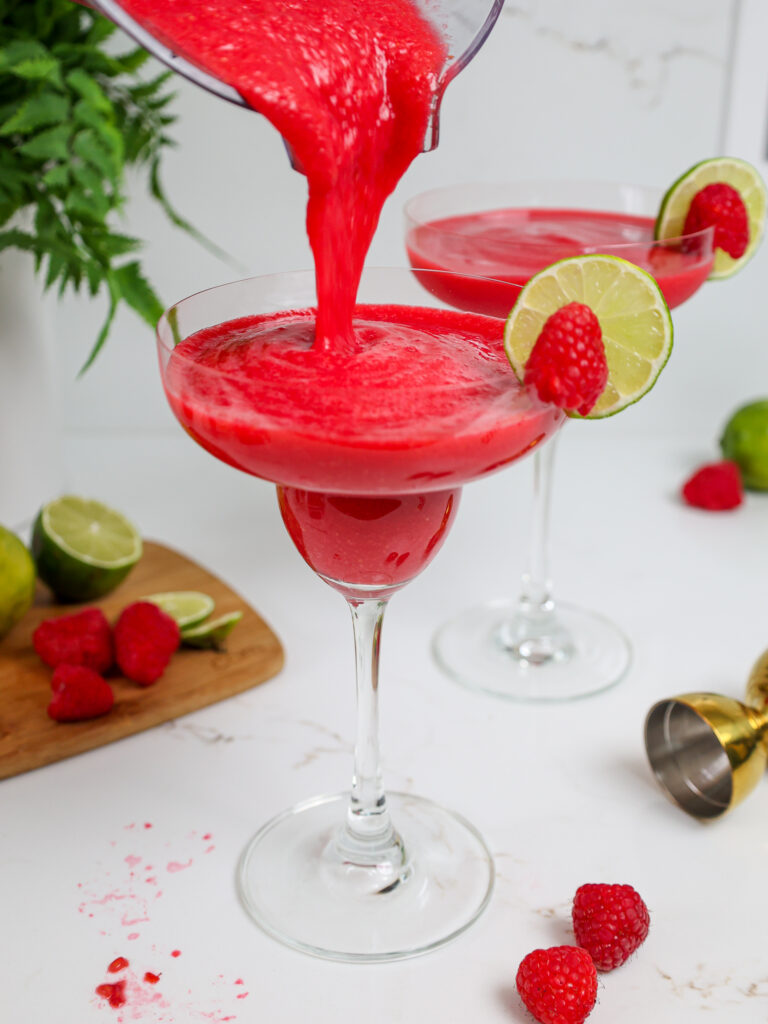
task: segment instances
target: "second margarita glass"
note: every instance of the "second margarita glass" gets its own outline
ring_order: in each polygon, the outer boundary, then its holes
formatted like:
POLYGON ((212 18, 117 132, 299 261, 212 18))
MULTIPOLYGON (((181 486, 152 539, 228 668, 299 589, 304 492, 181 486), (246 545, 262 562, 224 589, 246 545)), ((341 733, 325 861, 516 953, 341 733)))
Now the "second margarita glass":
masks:
MULTIPOLYGON (((713 258, 713 228, 660 242, 653 239, 653 227, 662 197, 661 190, 626 184, 551 180, 492 185, 459 185, 435 189, 415 197, 405 206, 406 249, 416 276, 439 269, 466 276, 465 285, 444 298, 462 309, 505 317, 506 284, 525 285, 532 275, 558 260, 587 252, 620 256, 650 272, 657 281, 671 309, 694 294, 711 273, 713 258)), ((534 467, 534 503, 529 558, 518 597, 493 600, 462 612, 438 629, 432 645, 437 662, 448 675, 464 685, 510 699, 530 701, 561 701, 592 695, 621 681, 631 664, 631 644, 621 629, 601 614, 554 599, 549 567, 549 518, 555 443, 536 451, 534 467)))

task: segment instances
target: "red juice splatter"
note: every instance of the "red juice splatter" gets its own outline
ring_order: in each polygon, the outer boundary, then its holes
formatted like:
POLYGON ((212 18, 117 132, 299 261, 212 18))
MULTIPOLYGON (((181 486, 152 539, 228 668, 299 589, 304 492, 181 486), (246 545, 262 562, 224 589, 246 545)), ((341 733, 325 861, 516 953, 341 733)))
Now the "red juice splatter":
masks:
POLYGON ((167 869, 172 873, 176 871, 182 871, 193 864, 193 859, 189 858, 184 864, 177 860, 172 860, 168 862, 167 869))
POLYGON ((181 951, 177 949, 173 950, 172 950, 170 955, 175 958, 177 958, 181 955, 181 951))
POLYGON ((111 1007, 116 1008, 123 1006, 126 1002, 125 990, 126 984, 124 980, 113 983, 107 983, 99 985, 96 989, 96 994, 108 1001, 111 1007))
POLYGON ((147 971, 144 975, 144 981, 150 984, 157 984, 160 980, 160 975, 152 972, 147 971))
POLYGON ((119 956, 110 963, 107 969, 109 973, 116 973, 125 969, 129 966, 129 962, 125 957, 119 956))

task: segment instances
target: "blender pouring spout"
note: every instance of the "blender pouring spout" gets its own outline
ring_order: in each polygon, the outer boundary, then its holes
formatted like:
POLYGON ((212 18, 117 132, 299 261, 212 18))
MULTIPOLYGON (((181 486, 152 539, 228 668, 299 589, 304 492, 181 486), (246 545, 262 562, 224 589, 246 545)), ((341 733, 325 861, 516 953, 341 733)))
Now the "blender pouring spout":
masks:
MULTIPOLYGON (((503 7, 503 0, 468 0, 415 0, 424 18, 431 23, 445 41, 448 56, 436 93, 423 144, 423 152, 435 149, 439 139, 439 110, 445 89, 449 83, 469 62, 479 50, 493 27, 503 7)), ((236 89, 212 75, 202 70, 153 36, 146 28, 125 12, 118 0, 76 0, 81 4, 104 15, 159 61, 181 76, 222 99, 240 106, 249 106, 236 89)), ((303 174, 301 165, 286 142, 285 146, 292 168, 303 174)))

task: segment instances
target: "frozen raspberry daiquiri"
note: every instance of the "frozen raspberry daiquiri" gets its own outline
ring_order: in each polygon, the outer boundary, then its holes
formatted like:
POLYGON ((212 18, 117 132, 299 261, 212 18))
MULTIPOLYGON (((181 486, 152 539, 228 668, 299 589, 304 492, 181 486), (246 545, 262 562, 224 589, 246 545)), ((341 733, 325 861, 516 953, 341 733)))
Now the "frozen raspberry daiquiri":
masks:
MULTIPOLYGON (((166 391, 177 418, 203 447, 238 468, 278 483, 281 511, 293 540, 312 568, 338 589, 350 594, 388 592, 415 576, 435 554, 454 516, 462 483, 505 466, 531 450, 558 426, 562 414, 519 388, 502 348, 502 324, 498 319, 437 309, 368 304, 357 306, 354 322, 356 350, 329 357, 313 348, 314 314, 293 310, 227 322, 191 336, 170 355, 165 374, 166 391)), ((402 290, 400 272, 371 272, 372 285, 379 279, 381 295, 402 290)), ((434 274, 442 288, 450 287, 443 274, 434 274)), ((509 287, 511 303, 517 293, 509 287)))
POLYGON ((462 301, 466 309, 504 315, 494 296, 494 279, 524 285, 532 275, 557 260, 582 253, 615 253, 642 267, 655 277, 671 309, 692 296, 710 275, 714 259, 710 230, 705 229, 683 239, 660 243, 654 239, 654 218, 620 210, 561 209, 532 207, 489 210, 438 218, 423 224, 412 224, 407 237, 408 256, 414 267, 445 270, 468 276, 462 301))
MULTIPOLYGON (((435 136, 433 120, 455 56, 436 24, 450 21, 434 4, 435 25, 413 0, 257 0, 125 0, 124 8, 162 42, 233 88, 276 126, 308 184, 307 228, 315 262, 315 274, 284 274, 226 285, 185 299, 167 311, 157 330, 166 395, 180 421, 200 444, 232 466, 276 482, 284 521, 305 561, 346 597, 352 612, 357 666, 358 726, 352 794, 309 801, 268 822, 254 837, 242 857, 238 877, 243 904, 266 931, 287 944, 325 958, 376 961, 409 956, 437 947, 462 932, 487 905, 493 882, 493 862, 482 838, 464 819, 426 800, 408 795, 384 795, 379 769, 377 727, 378 653, 383 612, 389 595, 417 574, 434 556, 451 525, 462 484, 530 452, 560 426, 562 413, 521 388, 502 352, 503 320, 447 310, 423 292, 408 271, 362 271, 364 260, 383 203, 415 155, 435 136)), ((465 0, 459 12, 464 20, 480 6, 465 0)), ((518 291, 509 284, 507 309, 518 291)))
MULTIPOLYGON (((554 261, 589 252, 620 256, 653 275, 671 309, 690 298, 711 275, 715 258, 713 227, 707 226, 658 241, 653 235, 663 191, 626 184, 556 180, 503 184, 448 186, 421 194, 407 204, 405 214, 406 250, 418 277, 424 269, 450 271, 465 277, 444 299, 461 309, 503 316, 504 288, 509 282, 521 285, 554 261)), ((518 597, 493 600, 461 612, 438 629, 432 644, 437 662, 450 677, 468 687, 510 699, 529 701, 561 701, 594 694, 621 681, 631 664, 631 645, 622 631, 606 617, 575 605, 554 600, 548 560, 548 523, 555 445, 548 445, 536 454, 534 466, 534 502, 531 550, 518 597)))

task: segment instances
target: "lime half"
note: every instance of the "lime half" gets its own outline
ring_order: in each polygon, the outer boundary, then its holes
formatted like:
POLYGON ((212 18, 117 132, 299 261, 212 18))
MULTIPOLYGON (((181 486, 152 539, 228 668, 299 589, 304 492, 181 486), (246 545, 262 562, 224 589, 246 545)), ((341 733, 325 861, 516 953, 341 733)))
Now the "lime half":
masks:
POLYGON ((136 528, 120 513, 97 501, 69 495, 54 500, 41 509, 34 524, 31 547, 40 579, 50 587, 59 600, 74 602, 90 601, 110 593, 127 575, 142 555, 142 540, 136 528))
POLYGON ((241 611, 235 611, 205 622, 193 627, 182 630, 181 635, 182 643, 190 647, 222 649, 228 636, 241 619, 243 614, 241 611))
POLYGON ((648 273, 626 260, 611 255, 584 255, 561 260, 533 276, 522 290, 506 323, 504 341, 507 355, 519 381, 524 379, 526 361, 548 318, 560 308, 574 301, 588 305, 600 322, 609 373, 607 384, 587 419, 611 416, 637 401, 653 387, 671 352, 673 337, 672 321, 668 307, 656 282, 648 273))
POLYGON ((766 188, 758 171, 748 162, 733 157, 719 157, 706 160, 696 164, 678 179, 669 189, 663 198, 655 227, 655 238, 660 239, 675 238, 684 234, 684 226, 691 203, 695 195, 708 185, 719 183, 728 185, 737 191, 746 207, 749 229, 749 241, 745 252, 736 260, 720 248, 716 249, 713 269, 710 275, 712 279, 729 277, 736 272, 753 256, 761 241, 766 214, 766 188))
POLYGON ((175 620, 182 630, 199 624, 211 614, 215 605, 214 599, 207 594, 197 591, 177 591, 158 593, 146 596, 142 600, 154 603, 175 620))

